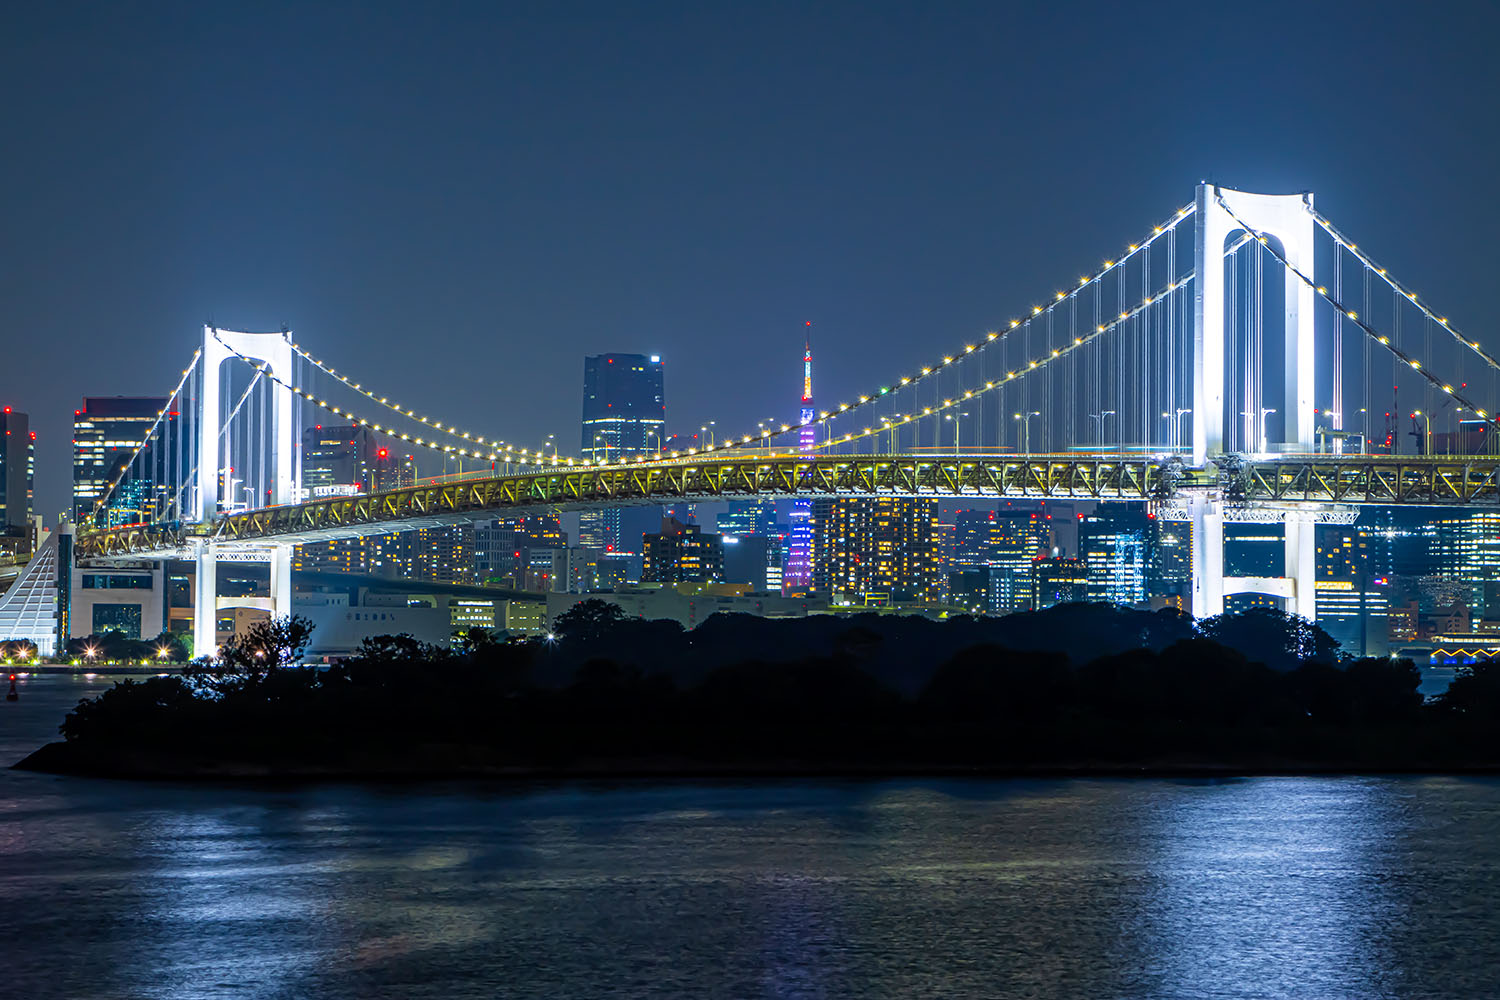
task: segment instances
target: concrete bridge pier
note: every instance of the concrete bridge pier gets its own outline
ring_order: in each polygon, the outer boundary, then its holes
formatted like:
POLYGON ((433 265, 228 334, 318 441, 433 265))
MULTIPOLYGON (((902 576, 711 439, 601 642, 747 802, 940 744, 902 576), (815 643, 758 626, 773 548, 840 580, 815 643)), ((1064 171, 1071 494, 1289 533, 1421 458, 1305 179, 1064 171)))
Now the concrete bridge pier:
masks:
POLYGON ((194 558, 196 575, 193 623, 193 640, 194 656, 213 655, 219 646, 216 640, 219 605, 217 590, 217 565, 222 558, 231 561, 268 561, 270 569, 270 611, 273 616, 286 616, 292 614, 292 569, 294 545, 290 543, 276 543, 247 550, 223 552, 221 547, 203 540, 198 542, 194 558))
POLYGON ((213 545, 206 541, 198 541, 194 555, 195 571, 195 585, 193 623, 193 658, 216 655, 218 646, 216 639, 217 627, 217 554, 213 545))
POLYGON ((270 554, 270 593, 273 616, 282 617, 292 614, 292 567, 294 546, 287 544, 274 544, 270 554))
POLYGON ((1223 505, 1220 499, 1198 494, 1190 501, 1191 531, 1191 612, 1195 618, 1207 618, 1224 612, 1223 540, 1223 505))
POLYGON ((1252 508, 1234 508, 1228 513, 1222 500, 1211 496, 1196 496, 1190 501, 1189 511, 1192 527, 1191 557, 1192 614, 1199 619, 1224 613, 1226 596, 1241 593, 1258 593, 1283 598, 1287 612, 1316 621, 1316 526, 1324 521, 1319 511, 1281 510, 1256 510, 1252 508), (1284 530, 1283 575, 1279 577, 1225 576, 1223 549, 1226 512, 1231 519, 1283 525, 1284 530))

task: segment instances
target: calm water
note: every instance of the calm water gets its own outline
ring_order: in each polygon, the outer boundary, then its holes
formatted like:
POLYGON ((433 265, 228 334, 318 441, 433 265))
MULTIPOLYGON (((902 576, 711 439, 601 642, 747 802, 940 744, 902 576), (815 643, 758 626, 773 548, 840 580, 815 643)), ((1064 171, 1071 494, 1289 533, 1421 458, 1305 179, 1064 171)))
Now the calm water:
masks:
MULTIPOLYGON (((133 784, 0 772, 0 917, 6 932, 0 996, 24 998, 467 997, 1483 997, 1500 995, 1500 781, 1437 778, 1190 781, 918 781, 709 785, 266 789, 133 784)), ((20 704, 0 704, 0 758, 8 762, 51 736, 62 713, 87 687, 81 679, 46 677, 27 684, 20 704)))

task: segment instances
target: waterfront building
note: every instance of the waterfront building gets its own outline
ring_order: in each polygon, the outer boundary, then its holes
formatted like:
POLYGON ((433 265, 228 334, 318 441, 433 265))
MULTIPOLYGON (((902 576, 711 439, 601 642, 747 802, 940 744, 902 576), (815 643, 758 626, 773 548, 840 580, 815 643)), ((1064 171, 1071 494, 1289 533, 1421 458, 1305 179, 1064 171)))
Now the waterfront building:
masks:
POLYGON ((509 636, 527 636, 544 634, 546 606, 540 599, 494 599, 471 596, 424 593, 380 592, 361 587, 355 595, 344 591, 299 591, 292 602, 296 613, 311 620, 314 627, 307 656, 314 660, 337 659, 355 654, 365 639, 383 635, 407 634, 425 643, 448 648, 455 634, 474 627, 502 630, 509 636))
POLYGON ((849 603, 941 603, 946 595, 946 579, 938 548, 937 529, 938 502, 934 500, 880 497, 822 499, 814 502, 812 524, 816 527, 813 560, 814 589, 820 594, 849 603))
MULTIPOLYGON (((126 467, 168 403, 165 397, 84 397, 81 409, 75 410, 73 437, 73 519, 82 524, 94 515, 96 506, 126 467)), ((103 521, 107 526, 144 520, 153 499, 153 485, 147 476, 132 482, 134 488, 112 498, 109 509, 101 512, 103 521)))
POLYGON ((723 581, 724 563, 723 547, 719 534, 704 534, 699 525, 685 525, 674 518, 663 518, 660 533, 644 535, 642 583, 695 583, 718 582, 723 581))
MULTIPOLYGON (((659 452, 665 443, 664 367, 658 355, 610 353, 585 357, 580 454, 587 460, 613 461, 633 455, 659 452)), ((607 552, 621 551, 621 513, 617 507, 581 512, 579 520, 579 542, 585 546, 607 552)))
POLYGON ((71 572, 70 638, 112 633, 131 640, 150 640, 170 628, 163 563, 128 563, 90 568, 74 566, 71 572))

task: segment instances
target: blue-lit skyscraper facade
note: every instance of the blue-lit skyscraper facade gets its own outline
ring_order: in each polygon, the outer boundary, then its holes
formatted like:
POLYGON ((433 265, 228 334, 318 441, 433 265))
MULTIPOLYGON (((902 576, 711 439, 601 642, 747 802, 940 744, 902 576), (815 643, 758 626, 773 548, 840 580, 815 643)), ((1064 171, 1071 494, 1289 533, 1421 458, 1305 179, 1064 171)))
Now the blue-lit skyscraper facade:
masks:
MULTIPOLYGON (((661 450, 665 437, 664 368, 659 356, 611 353, 585 357, 584 370, 581 453, 585 458, 610 461, 636 454, 654 453, 661 450)), ((621 513, 617 507, 580 514, 579 540, 582 545, 611 553, 621 552, 621 513)))

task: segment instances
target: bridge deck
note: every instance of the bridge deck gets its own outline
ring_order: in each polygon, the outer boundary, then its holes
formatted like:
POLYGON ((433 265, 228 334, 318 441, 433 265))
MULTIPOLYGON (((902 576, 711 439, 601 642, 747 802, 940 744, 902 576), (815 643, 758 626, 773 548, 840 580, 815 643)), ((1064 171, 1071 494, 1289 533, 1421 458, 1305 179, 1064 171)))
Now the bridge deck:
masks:
POLYGON ((1202 469, 1184 468, 1176 458, 1155 456, 1077 455, 740 455, 731 454, 684 461, 560 469, 416 486, 373 494, 331 498, 222 516, 203 524, 145 524, 79 532, 77 547, 80 558, 104 558, 182 552, 197 538, 242 547, 273 542, 310 542, 469 522, 489 516, 543 509, 581 509, 601 506, 789 496, 856 496, 1046 498, 1116 501, 1163 500, 1185 491, 1212 491, 1232 502, 1449 505, 1500 504, 1500 457, 1288 456, 1259 460, 1230 456, 1202 469))

